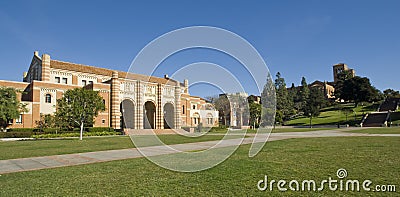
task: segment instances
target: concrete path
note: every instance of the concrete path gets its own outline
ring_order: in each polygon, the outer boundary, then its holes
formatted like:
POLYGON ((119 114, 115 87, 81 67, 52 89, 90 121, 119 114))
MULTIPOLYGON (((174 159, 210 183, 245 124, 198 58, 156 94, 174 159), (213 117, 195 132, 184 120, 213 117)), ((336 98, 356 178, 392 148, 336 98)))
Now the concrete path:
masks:
MULTIPOLYGON (((0 174, 25 171, 37 170, 51 168, 70 166, 117 160, 129 159, 143 157, 136 147, 131 149, 114 150, 91 152, 71 154, 48 156, 26 158, 5 160, 0 160, 0 174)), ((249 144, 253 142, 253 136, 256 134, 247 134, 251 137, 246 138, 241 142, 241 138, 237 139, 232 139, 220 141, 211 141, 191 143, 170 145, 169 147, 161 146, 154 146, 142 148, 141 151, 146 153, 146 155, 153 156, 176 153, 176 150, 183 151, 189 151, 204 150, 210 147, 217 145, 218 148, 222 147, 233 146, 240 144, 249 144)), ((353 136, 385 136, 400 137, 400 134, 373 134, 351 133, 347 133, 342 131, 349 131, 358 129, 360 128, 345 128, 347 129, 331 130, 326 130, 303 132, 272 133, 267 140, 272 141, 294 138, 326 137, 353 136)), ((263 141, 255 141, 259 143, 263 141)))

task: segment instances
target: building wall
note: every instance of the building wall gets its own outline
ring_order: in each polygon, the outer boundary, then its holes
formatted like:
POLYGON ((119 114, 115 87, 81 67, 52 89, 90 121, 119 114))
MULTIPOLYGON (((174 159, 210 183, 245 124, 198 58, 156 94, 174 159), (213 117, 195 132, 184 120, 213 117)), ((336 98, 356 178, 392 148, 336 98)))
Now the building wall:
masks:
POLYGON ((202 109, 206 103, 205 100, 198 97, 192 97, 188 92, 188 82, 186 79, 183 85, 176 81, 165 78, 159 78, 119 72, 106 69, 54 60, 51 60, 50 55, 44 54, 40 57, 38 52, 35 52, 30 65, 28 72, 24 74, 23 82, 0 81, 0 86, 9 87, 13 87, 24 93, 19 96, 20 100, 27 105, 29 112, 22 114, 22 123, 14 121, 10 127, 17 128, 24 127, 29 128, 36 127, 36 122, 40 120, 40 116, 46 114, 52 114, 56 112, 57 99, 62 98, 64 92, 70 89, 83 87, 97 91, 103 99, 106 107, 105 111, 99 113, 94 122, 94 127, 106 127, 121 128, 122 113, 121 112, 121 103, 128 98, 134 105, 134 124, 133 129, 139 129, 143 128, 144 104, 149 101, 155 104, 155 127, 158 129, 164 129, 164 113, 170 118, 172 112, 174 128, 179 128, 183 125, 195 126, 190 115, 196 112, 200 115, 200 119, 203 125, 218 125, 218 112, 210 110, 206 112, 202 109), (207 116, 216 116, 214 124, 207 122, 207 116), (173 112, 167 111, 164 107, 168 104, 173 105, 173 112), (45 99, 48 94, 51 101, 45 99), (196 109, 192 109, 194 105, 196 109))

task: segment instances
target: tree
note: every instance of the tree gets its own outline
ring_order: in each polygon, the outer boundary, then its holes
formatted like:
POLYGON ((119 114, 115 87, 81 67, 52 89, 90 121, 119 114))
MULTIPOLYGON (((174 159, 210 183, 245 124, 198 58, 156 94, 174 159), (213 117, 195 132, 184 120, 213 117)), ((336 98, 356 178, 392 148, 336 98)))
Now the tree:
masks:
POLYGON ((270 127, 276 124, 276 114, 277 116, 276 109, 276 94, 275 85, 271 76, 268 73, 266 83, 263 88, 263 90, 261 94, 261 102, 262 108, 260 122, 259 126, 264 128, 265 127, 270 127))
POLYGON ((358 103, 363 102, 367 102, 376 101, 380 99, 380 95, 378 90, 374 87, 371 84, 369 79, 365 77, 361 78, 362 77, 355 76, 355 77, 345 80, 340 90, 340 98, 346 100, 351 101, 349 100, 354 101, 356 108, 358 105, 358 103))
POLYGON ((310 91, 307 83, 305 77, 302 77, 301 84, 301 86, 299 94, 299 103, 300 109, 304 111, 304 107, 306 107, 308 99, 310 95, 310 91))
POLYGON ((105 111, 105 106, 102 97, 95 91, 82 88, 77 88, 75 89, 67 90, 62 98, 57 100, 57 109, 56 116, 61 120, 67 121, 71 123, 75 123, 75 125, 80 125, 80 140, 82 140, 83 133, 83 129, 85 124, 92 124, 94 117, 96 117, 100 111, 105 111))
POLYGON ((227 117, 229 117, 230 113, 230 103, 228 98, 226 95, 222 95, 218 97, 213 99, 212 100, 216 110, 218 110, 219 114, 219 116, 223 119, 221 120, 225 126, 227 126, 227 117))
POLYGON ((16 119, 18 118, 21 112, 27 112, 25 105, 20 102, 17 98, 17 91, 13 88, 8 88, 0 87, 0 127, 1 131, 5 131, 4 130, 8 125, 9 120, 16 119))
POLYGON ((261 115, 261 111, 262 109, 261 104, 256 103, 252 102, 250 103, 249 104, 250 120, 250 125, 253 125, 258 126, 260 121, 261 115))
POLYGON ((285 79, 283 78, 279 72, 276 75, 275 83, 276 95, 276 106, 277 114, 282 114, 282 119, 278 119, 279 117, 278 115, 276 119, 276 120, 280 122, 284 122, 283 121, 288 119, 289 116, 293 114, 293 100, 289 99, 288 92, 287 88, 286 87, 285 79))
POLYGON ((349 71, 347 70, 341 71, 343 72, 338 73, 337 77, 337 81, 335 85, 335 94, 336 98, 341 98, 341 96, 343 92, 343 88, 345 81, 349 80, 349 79, 353 78, 353 74, 349 71))
POLYGON ((392 89, 387 89, 383 91, 384 97, 387 98, 400 98, 400 94, 399 91, 396 91, 392 89))
POLYGON ((322 91, 318 88, 314 87, 315 88, 311 88, 310 91, 308 98, 304 107, 304 114, 309 117, 310 117, 310 125, 311 127, 312 117, 316 117, 319 116, 320 112, 320 109, 324 107, 326 104, 326 100, 322 91))

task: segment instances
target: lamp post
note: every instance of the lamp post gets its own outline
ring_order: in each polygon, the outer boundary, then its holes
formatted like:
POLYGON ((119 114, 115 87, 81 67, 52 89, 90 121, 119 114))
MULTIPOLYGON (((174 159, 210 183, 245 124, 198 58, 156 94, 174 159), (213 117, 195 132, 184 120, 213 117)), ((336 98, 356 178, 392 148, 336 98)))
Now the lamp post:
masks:
POLYGON ((311 113, 309 113, 310 119, 310 128, 312 128, 312 118, 311 113))

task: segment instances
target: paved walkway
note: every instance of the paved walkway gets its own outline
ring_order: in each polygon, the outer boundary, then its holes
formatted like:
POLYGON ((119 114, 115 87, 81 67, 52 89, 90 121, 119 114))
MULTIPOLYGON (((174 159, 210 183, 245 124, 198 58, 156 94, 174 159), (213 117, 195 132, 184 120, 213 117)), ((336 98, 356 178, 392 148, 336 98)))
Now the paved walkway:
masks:
MULTIPOLYGON (((130 149, 126 149, 102 151, 81 153, 60 155, 36 157, 5 160, 0 160, 0 174, 16 172, 37 170, 51 168, 70 166, 103 162, 143 157, 135 147, 130 149)), ((241 138, 237 139, 232 139, 220 141, 211 141, 191 143, 170 145, 171 148, 160 146, 155 146, 147 147, 140 149, 147 154, 145 155, 154 156, 175 153, 175 150, 186 151, 204 150, 217 144, 220 147, 234 146, 240 143, 241 138)), ((273 133, 269 136, 268 141, 273 141, 294 138, 327 137, 352 136, 393 136, 400 137, 400 134, 373 134, 351 133, 342 132, 345 131, 356 130, 360 128, 345 128, 347 129, 333 130, 325 130, 305 132, 297 132, 273 133)), ((253 142, 253 137, 248 137, 243 140, 242 144, 249 144, 253 142)), ((247 134, 251 136, 255 134, 247 134)))

